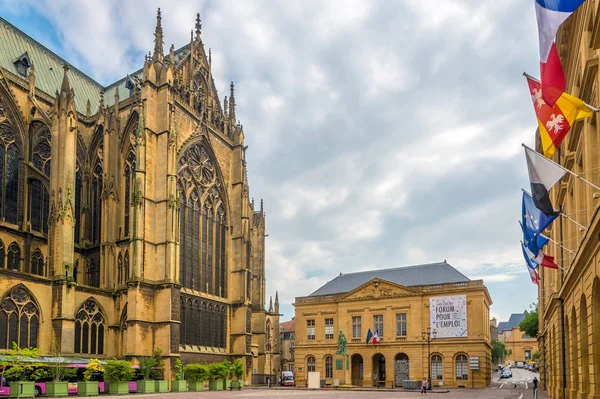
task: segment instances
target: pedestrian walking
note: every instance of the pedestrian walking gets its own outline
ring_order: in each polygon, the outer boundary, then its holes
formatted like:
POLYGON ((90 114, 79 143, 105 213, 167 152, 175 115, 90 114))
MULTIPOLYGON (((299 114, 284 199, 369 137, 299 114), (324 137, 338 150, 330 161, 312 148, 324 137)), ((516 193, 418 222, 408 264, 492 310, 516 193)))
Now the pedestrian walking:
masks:
POLYGON ((425 378, 424 377, 422 381, 421 392, 422 394, 426 394, 427 386, 427 379, 425 378))
POLYGON ((533 394, 534 398, 537 398, 537 389, 538 381, 537 377, 534 377, 533 382, 533 394))

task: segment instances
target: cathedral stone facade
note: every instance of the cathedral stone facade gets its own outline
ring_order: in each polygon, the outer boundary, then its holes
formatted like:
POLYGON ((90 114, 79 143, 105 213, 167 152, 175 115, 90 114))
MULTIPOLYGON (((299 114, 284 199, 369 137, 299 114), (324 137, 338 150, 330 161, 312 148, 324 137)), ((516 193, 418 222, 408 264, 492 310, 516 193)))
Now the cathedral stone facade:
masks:
POLYGON ((19 346, 39 347, 47 356, 56 342, 64 356, 135 359, 161 348, 170 374, 176 358, 184 363, 243 358, 247 382, 253 374, 271 373, 271 362, 278 364, 278 341, 268 340, 270 330, 279 331, 278 303, 265 309, 265 215, 262 201, 257 205, 250 196, 246 170, 244 131, 237 119, 234 84, 221 104, 212 76, 210 49, 207 55, 201 37, 201 24, 199 14, 188 45, 164 52, 160 10, 156 23, 154 51, 144 59, 143 68, 108 86, 100 85, 0 17, 0 272, 0 354, 16 342, 19 346))

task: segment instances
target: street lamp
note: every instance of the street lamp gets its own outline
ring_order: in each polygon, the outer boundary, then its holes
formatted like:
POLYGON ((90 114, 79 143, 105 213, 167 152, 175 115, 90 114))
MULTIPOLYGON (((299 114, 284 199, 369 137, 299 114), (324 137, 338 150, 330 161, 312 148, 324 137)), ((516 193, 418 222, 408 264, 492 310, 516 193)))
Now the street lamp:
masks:
POLYGON ((432 330, 430 326, 428 326, 427 329, 422 331, 422 338, 427 342, 428 346, 428 381, 429 389, 431 389, 431 362, 430 345, 432 341, 436 338, 437 333, 435 329, 432 330))

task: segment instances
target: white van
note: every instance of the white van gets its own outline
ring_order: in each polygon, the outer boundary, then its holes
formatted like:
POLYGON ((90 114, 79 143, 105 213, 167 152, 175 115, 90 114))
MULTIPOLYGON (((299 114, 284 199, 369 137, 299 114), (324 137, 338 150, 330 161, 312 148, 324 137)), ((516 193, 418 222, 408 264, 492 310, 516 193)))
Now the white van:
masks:
POLYGON ((280 385, 283 386, 294 386, 294 379, 293 372, 291 371, 283 371, 281 372, 281 376, 280 385))

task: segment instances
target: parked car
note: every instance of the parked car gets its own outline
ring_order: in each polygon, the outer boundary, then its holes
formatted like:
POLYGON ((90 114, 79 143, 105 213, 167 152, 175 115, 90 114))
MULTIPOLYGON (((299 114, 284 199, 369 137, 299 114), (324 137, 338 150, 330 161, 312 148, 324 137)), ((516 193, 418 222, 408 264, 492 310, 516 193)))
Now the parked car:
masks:
POLYGON ((512 378, 512 371, 511 373, 510 369, 504 369, 501 373, 500 378, 512 378))

